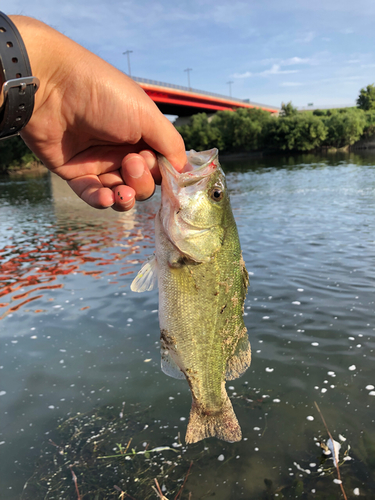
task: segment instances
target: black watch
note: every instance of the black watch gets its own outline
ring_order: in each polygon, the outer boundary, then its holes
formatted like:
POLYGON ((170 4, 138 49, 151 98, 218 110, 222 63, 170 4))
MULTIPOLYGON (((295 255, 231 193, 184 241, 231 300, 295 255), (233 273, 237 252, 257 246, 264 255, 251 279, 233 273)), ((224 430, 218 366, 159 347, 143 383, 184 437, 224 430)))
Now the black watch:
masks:
POLYGON ((34 107, 34 96, 39 86, 39 80, 32 75, 30 64, 25 46, 18 30, 12 21, 4 13, 0 12, 0 69, 4 83, 2 87, 3 99, 3 103, 0 109, 0 140, 9 137, 16 135, 26 126, 32 115, 34 107))

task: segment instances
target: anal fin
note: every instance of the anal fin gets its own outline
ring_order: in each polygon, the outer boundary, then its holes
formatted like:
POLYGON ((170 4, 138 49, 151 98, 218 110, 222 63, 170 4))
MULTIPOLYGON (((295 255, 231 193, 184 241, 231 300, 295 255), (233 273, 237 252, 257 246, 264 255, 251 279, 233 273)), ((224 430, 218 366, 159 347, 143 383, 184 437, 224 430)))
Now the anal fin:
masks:
POLYGON ((245 334, 240 339, 237 344, 236 348, 232 356, 228 359, 227 364, 225 376, 225 380, 233 380, 242 376, 249 367, 251 362, 251 349, 247 334, 245 329, 245 334))
POLYGON ((161 349, 161 368, 164 373, 169 376, 173 378, 180 379, 184 379, 185 377, 184 373, 181 370, 173 359, 170 352, 166 349, 161 349))

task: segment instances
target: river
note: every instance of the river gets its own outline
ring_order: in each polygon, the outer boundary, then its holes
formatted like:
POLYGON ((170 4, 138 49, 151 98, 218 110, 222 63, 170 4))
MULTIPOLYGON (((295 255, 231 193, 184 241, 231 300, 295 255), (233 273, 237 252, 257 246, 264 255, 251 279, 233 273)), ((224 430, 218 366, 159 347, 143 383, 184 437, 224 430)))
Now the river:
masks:
POLYGON ((168 378, 160 369, 157 291, 134 295, 129 286, 144 260, 154 252, 153 218, 160 202, 160 192, 128 213, 93 210, 82 203, 58 177, 0 178, 0 346, 0 405, 1 499, 55 499, 98 498, 133 498, 140 500, 158 497, 152 488, 155 477, 168 500, 181 493, 179 499, 220 499, 341 498, 333 457, 324 454, 320 442, 326 443, 330 435, 341 445, 339 463, 342 484, 348 497, 375 498, 375 318, 375 154, 306 155, 223 162, 246 265, 250 275, 250 286, 245 305, 245 318, 253 353, 252 365, 243 377, 226 384, 243 432, 243 441, 232 444, 213 439, 187 446, 183 443, 192 398, 186 381, 168 378), (159 446, 169 449, 148 453, 159 446), (97 446, 104 458, 94 455, 97 446))

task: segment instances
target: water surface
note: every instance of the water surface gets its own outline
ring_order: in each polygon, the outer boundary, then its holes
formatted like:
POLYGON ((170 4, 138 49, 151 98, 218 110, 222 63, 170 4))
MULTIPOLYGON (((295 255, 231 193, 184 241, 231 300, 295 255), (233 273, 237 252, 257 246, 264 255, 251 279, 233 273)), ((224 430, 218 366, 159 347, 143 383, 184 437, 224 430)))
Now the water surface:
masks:
MULTIPOLYGON (((56 178, 0 179, 0 332, 1 354, 0 370, 1 480, 0 499, 9 500, 20 498, 25 482, 36 472, 41 455, 56 451, 49 441, 62 421, 99 408, 111 407, 116 412, 147 408, 146 429, 137 444, 140 451, 143 440, 152 446, 175 446, 184 458, 193 464, 182 497, 227 499, 292 498, 339 498, 339 486, 333 482, 337 476, 331 459, 324 460, 318 441, 329 439, 314 402, 318 403, 332 435, 351 459, 340 462, 341 476, 348 496, 375 497, 375 377, 374 370, 375 324, 374 320, 375 246, 375 155, 351 155, 321 157, 306 155, 296 157, 224 162, 231 199, 250 279, 250 287, 245 306, 245 318, 253 353, 252 366, 242 378, 226 383, 245 438, 239 443, 231 444, 212 439, 186 447, 176 447, 180 435, 182 444, 192 399, 186 382, 169 378, 160 371, 157 291, 133 295, 129 286, 142 262, 154 251, 153 218, 161 199, 159 193, 127 214, 92 210, 73 196, 65 184, 56 178)), ((166 497, 173 498, 171 484, 165 479, 166 497)), ((123 478, 132 495, 132 478, 123 478)))

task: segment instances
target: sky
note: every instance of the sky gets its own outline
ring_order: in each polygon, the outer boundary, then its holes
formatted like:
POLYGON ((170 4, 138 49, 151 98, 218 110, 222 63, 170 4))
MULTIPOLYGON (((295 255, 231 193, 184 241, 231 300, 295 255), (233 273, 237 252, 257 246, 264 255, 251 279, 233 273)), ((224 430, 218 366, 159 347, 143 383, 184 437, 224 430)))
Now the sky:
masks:
POLYGON ((375 0, 369 0, 180 0, 59 0, 35 0, 28 2, 21 0, 9 0, 2 7, 5 13, 28 15, 44 21, 123 71, 128 72, 127 56, 122 53, 130 49, 131 75, 179 85, 188 85, 188 73, 185 69, 190 68, 190 83, 193 88, 231 96, 274 106, 289 102, 298 107, 333 107, 354 105, 361 88, 375 82, 375 0))

